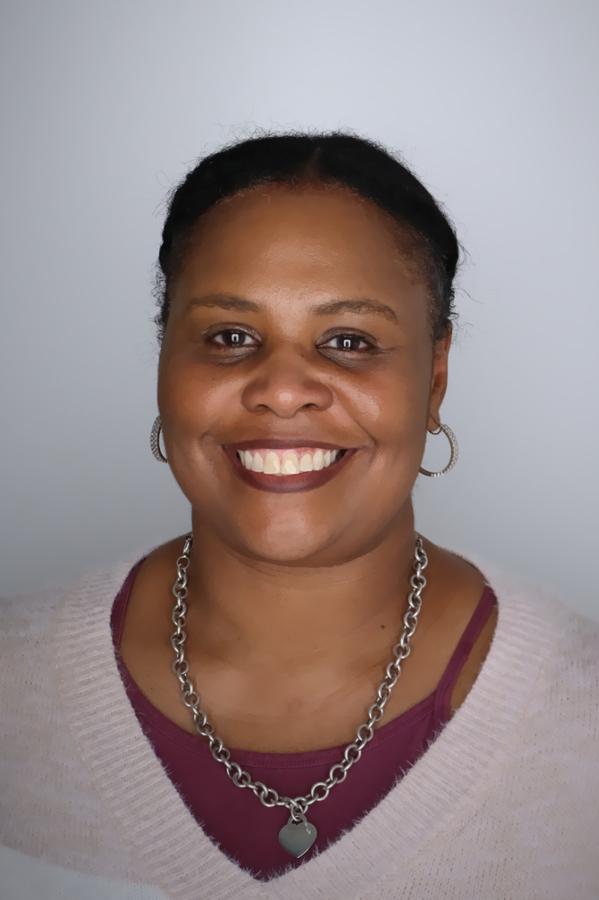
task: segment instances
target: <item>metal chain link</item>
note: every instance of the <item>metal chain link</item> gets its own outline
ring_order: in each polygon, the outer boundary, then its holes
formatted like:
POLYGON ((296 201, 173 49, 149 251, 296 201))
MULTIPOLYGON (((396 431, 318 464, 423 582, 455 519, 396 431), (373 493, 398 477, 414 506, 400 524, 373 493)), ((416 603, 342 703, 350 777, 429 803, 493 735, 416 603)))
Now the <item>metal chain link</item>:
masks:
POLYGON ((343 759, 332 766, 326 780, 314 784, 307 795, 295 797, 280 796, 276 790, 252 779, 249 773, 230 759, 230 752, 216 734, 200 704, 200 699, 188 675, 188 664, 184 656, 187 586, 187 570, 190 564, 190 552, 194 536, 191 532, 186 538, 182 554, 177 560, 177 579, 172 589, 176 602, 173 609, 172 620, 177 627, 170 640, 176 657, 171 667, 179 680, 184 704, 191 709, 197 732, 208 740, 213 758, 225 766, 228 775, 236 786, 251 789, 265 807, 284 806, 288 808, 294 822, 302 822, 310 804, 326 799, 334 786, 345 780, 349 770, 361 757, 363 749, 374 736, 374 726, 383 716, 385 707, 401 672, 401 663, 411 652, 410 642, 416 628, 421 607, 421 593, 427 582, 422 574, 429 562, 420 535, 416 534, 415 571, 410 580, 411 588, 408 598, 408 608, 403 618, 404 628, 398 643, 393 648, 393 658, 386 668, 385 676, 378 688, 375 701, 368 711, 368 720, 357 728, 356 737, 345 749, 343 759))

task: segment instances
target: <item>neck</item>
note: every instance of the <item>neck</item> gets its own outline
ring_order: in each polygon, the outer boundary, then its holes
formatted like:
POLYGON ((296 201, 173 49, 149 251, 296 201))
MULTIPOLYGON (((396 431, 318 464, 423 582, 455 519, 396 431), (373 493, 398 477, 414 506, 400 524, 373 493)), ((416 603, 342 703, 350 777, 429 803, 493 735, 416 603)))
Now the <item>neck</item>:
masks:
POLYGON ((191 649, 247 672, 296 672, 320 666, 342 668, 356 662, 356 657, 379 658, 381 646, 390 647, 400 633, 415 564, 414 557, 416 541, 411 505, 408 514, 398 519, 376 544, 359 556, 339 562, 315 565, 284 565, 242 555, 223 542, 193 516, 193 541, 188 572, 187 627, 191 649))

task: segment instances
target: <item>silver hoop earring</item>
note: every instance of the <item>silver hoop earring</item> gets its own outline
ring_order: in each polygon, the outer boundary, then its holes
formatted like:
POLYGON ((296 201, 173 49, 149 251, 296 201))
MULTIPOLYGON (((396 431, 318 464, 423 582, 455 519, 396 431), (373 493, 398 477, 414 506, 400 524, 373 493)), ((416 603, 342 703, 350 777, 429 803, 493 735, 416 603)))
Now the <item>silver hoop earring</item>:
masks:
POLYGON ((161 419, 158 414, 153 424, 150 437, 150 444, 153 455, 158 461, 166 463, 167 459, 160 449, 159 441, 161 426, 161 419))
POLYGON ((445 468, 437 472, 433 472, 421 467, 418 471, 422 474, 433 477, 439 477, 447 473, 456 464, 458 457, 458 445, 456 437, 454 433, 450 427, 444 424, 439 424, 439 429, 430 433, 435 435, 444 432, 450 443, 451 451, 450 459, 445 468))

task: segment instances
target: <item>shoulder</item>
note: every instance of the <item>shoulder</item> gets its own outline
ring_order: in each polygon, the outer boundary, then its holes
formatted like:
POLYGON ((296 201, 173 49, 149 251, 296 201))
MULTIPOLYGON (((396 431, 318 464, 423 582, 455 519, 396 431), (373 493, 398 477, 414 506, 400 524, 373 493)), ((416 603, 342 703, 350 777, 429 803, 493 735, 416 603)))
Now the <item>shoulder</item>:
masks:
POLYGON ((592 815, 593 824, 597 824, 596 798, 599 792, 599 622, 549 596, 528 591, 526 597, 544 619, 544 639, 531 642, 530 653, 538 655, 539 665, 537 675, 531 682, 528 699, 520 726, 511 745, 511 763, 521 772, 534 773, 540 794, 550 787, 553 803, 547 805, 547 815, 553 815, 558 808, 575 810, 581 822, 586 814, 592 815))
POLYGON ((26 593, 19 593, 0 598, 0 673, 4 674, 8 668, 11 658, 18 659, 25 649, 34 652, 47 641, 64 596, 64 588, 47 588, 26 593))
POLYGON ((96 568, 70 581, 54 586, 26 592, 21 592, 0 598, 0 658, 4 658, 4 651, 9 652, 14 642, 33 641, 33 646, 37 646, 38 642, 49 637, 67 600, 77 596, 82 601, 94 602, 95 597, 116 585, 120 577, 127 572, 136 560, 132 559, 127 561, 96 568))
POLYGON ((533 657, 538 660, 539 679, 560 681, 560 671, 564 665, 579 679, 581 686, 586 683, 597 690, 599 673, 599 614, 596 618, 570 606, 559 592, 547 585, 541 577, 527 576, 511 570, 506 564, 474 550, 451 550, 445 552, 477 569, 497 599, 498 621, 494 641, 498 652, 493 656, 496 662, 509 652, 511 661, 533 657))
POLYGON ((0 597, 0 697, 6 697, 6 692, 13 689, 15 680, 25 677, 32 687, 38 680, 44 681, 48 675, 47 668, 60 652, 61 645, 80 630, 90 611, 102 605, 108 609, 131 568, 150 551, 140 549, 122 556, 120 561, 90 569, 85 573, 69 581, 36 590, 0 597))
POLYGON ((596 753, 599 748, 599 620, 569 605, 559 593, 542 582, 510 572, 505 566, 474 553, 465 553, 464 557, 477 565, 497 597, 498 625, 495 639, 499 641, 497 658, 511 651, 513 661, 529 658, 536 661, 534 679, 531 686, 529 711, 545 721, 546 728, 561 730, 560 745, 568 740, 568 724, 576 720, 588 736, 594 734, 596 753))
POLYGON ((121 562, 93 570, 65 585, 0 598, 0 842, 35 855, 41 848, 50 855, 60 845, 47 836, 56 834, 56 822, 60 821, 60 837, 74 859, 81 849, 81 833, 92 835, 90 847, 102 839, 108 841, 115 856, 120 852, 106 826, 101 798, 96 794, 89 768, 81 756, 78 738, 81 710, 74 704, 92 678, 120 684, 111 667, 112 646, 109 619, 114 598, 130 569, 143 553, 137 552, 121 562))
MULTIPOLYGON (((584 731, 594 735, 599 769, 599 621, 554 600, 545 599, 544 605, 547 615, 553 617, 555 640, 554 651, 545 668, 547 673, 545 688, 546 701, 555 722, 562 725, 577 722, 584 731)), ((567 733, 562 735, 567 742, 567 733)))

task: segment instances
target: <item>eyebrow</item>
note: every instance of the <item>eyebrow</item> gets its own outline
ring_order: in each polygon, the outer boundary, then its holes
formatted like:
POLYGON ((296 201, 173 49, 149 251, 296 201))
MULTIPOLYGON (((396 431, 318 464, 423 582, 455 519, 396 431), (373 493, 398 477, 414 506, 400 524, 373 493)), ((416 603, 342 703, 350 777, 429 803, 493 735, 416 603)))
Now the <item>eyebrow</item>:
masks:
MULTIPOLYGON (((396 312, 389 306, 379 301, 367 298, 356 298, 354 299, 337 299, 313 306, 309 311, 319 316, 323 316, 345 311, 361 314, 375 313, 396 323, 398 319, 396 312)), ((245 312, 260 312, 262 308, 258 303, 234 295, 220 294, 212 294, 197 298, 191 298, 187 305, 187 309, 199 307, 214 307, 245 312)))

